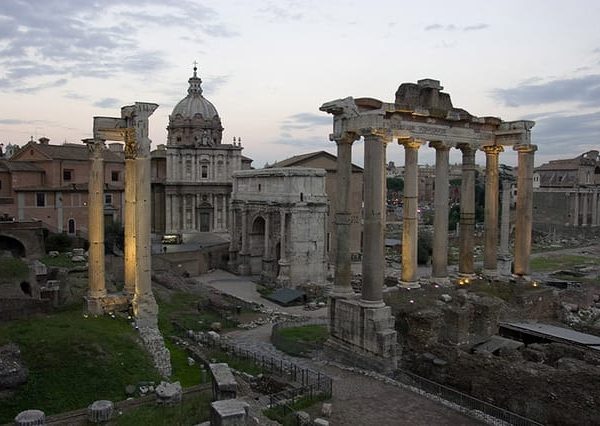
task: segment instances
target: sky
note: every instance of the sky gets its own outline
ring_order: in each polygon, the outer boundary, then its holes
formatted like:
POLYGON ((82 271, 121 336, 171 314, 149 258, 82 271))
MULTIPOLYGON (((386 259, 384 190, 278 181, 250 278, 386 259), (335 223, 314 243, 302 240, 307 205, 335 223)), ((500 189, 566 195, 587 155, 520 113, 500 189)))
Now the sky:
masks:
MULTIPOLYGON (((439 80, 455 106, 478 116, 496 116, 506 120, 536 120, 531 139, 537 144, 536 165, 557 158, 570 158, 600 146, 600 1, 509 0, 467 1, 301 0, 257 1, 231 0, 0 0, 0 142, 20 145, 46 135, 54 143, 77 143, 91 135, 93 116, 119 116, 121 107, 140 100, 161 105, 150 119, 150 136, 154 146, 166 142, 168 117, 176 103, 185 96, 195 60, 206 98, 216 106, 224 127, 224 143, 241 136, 245 155, 254 159, 255 167, 309 151, 326 150, 335 154, 335 144, 327 139, 332 130, 332 117, 318 110, 322 103, 347 96, 376 98, 391 103, 399 84, 426 78, 439 80)), ((403 165, 403 147, 390 143, 386 159, 403 165)), ((430 148, 419 149, 419 163, 435 163, 435 151, 430 148)), ((354 143, 353 160, 362 165, 363 143, 354 143)), ((499 158, 504 164, 516 165, 516 154, 508 150, 499 158)), ((451 162, 460 162, 460 151, 451 150, 451 162)), ((478 152, 477 161, 483 163, 484 155, 478 152)))

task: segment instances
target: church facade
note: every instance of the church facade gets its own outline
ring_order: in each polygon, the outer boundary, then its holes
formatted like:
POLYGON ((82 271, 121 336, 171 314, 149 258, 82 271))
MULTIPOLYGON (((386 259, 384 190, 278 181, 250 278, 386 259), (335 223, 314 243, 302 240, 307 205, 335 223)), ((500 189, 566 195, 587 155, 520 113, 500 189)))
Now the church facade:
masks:
POLYGON ((153 229, 154 233, 179 234, 185 235, 206 232, 227 233, 230 227, 230 202, 234 172, 250 168, 251 160, 243 156, 241 142, 234 139, 232 144, 222 144, 223 127, 218 113, 213 104, 204 97, 201 85, 202 81, 197 75, 197 70, 195 66, 193 75, 189 80, 188 95, 177 104, 169 117, 167 142, 166 147, 161 147, 153 153, 153 186, 154 208, 160 212, 164 211, 164 216, 153 214, 153 229))

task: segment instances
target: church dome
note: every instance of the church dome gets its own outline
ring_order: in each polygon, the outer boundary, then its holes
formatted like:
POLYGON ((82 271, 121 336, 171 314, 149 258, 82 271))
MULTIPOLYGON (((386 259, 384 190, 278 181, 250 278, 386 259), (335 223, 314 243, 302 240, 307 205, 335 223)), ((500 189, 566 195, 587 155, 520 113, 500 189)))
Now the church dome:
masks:
POLYGON ((197 68, 194 66, 194 72, 192 77, 188 81, 190 85, 187 96, 178 103, 173 110, 171 116, 175 117, 180 114, 183 118, 193 118, 196 114, 200 114, 205 120, 211 120, 215 117, 218 117, 218 112, 212 103, 202 96, 202 90, 201 86, 202 80, 197 75, 197 68))

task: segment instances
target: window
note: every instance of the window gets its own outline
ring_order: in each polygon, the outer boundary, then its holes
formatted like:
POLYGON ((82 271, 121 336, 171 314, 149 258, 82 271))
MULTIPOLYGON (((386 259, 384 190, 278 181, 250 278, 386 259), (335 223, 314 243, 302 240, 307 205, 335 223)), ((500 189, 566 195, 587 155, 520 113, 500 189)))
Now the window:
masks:
POLYGON ((120 175, 119 171, 112 171, 111 174, 111 180, 114 182, 118 182, 120 179, 120 175))
POLYGON ((202 165, 201 170, 201 177, 204 178, 208 178, 208 166, 206 165, 202 165))
POLYGON ((76 230, 76 226, 75 221, 74 219, 69 219, 68 222, 68 234, 75 234, 76 230))
POLYGON ((113 194, 104 194, 104 204, 105 206, 109 206, 112 205, 113 201, 113 194))
POLYGON ((71 181, 73 178, 73 170, 68 169, 64 169, 63 172, 63 180, 66 181, 71 181))
POLYGON ((45 193, 36 193, 36 206, 39 207, 45 207, 46 205, 46 200, 45 193))

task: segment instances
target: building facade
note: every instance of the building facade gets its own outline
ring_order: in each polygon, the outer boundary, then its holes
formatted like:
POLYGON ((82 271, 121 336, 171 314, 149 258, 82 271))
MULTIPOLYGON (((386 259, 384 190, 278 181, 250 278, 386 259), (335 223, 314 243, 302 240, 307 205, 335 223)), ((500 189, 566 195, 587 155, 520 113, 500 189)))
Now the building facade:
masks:
POLYGON ((228 233, 230 210, 229 209, 232 187, 232 173, 250 167, 251 160, 243 156, 241 142, 234 139, 232 144, 222 144, 223 126, 215 106, 202 95, 201 79, 197 75, 195 66, 193 75, 189 80, 188 95, 177 104, 169 117, 167 144, 165 148, 161 148, 153 152, 153 205, 156 210, 165 212, 164 218, 153 215, 153 233, 166 233, 191 234, 201 232, 228 233))
MULTIPOLYGON (((326 170, 325 181, 326 192, 329 202, 329 207, 327 211, 327 225, 325 241, 325 251, 329 264, 335 263, 336 245, 335 207, 338 199, 337 194, 337 157, 325 151, 318 151, 295 156, 275 163, 270 167, 279 168, 320 168, 326 170)), ((362 248, 362 211, 363 189, 363 169, 353 163, 350 184, 350 223, 351 232, 350 245, 351 257, 356 260, 360 259, 362 248)))

